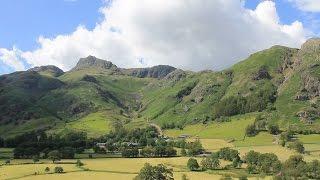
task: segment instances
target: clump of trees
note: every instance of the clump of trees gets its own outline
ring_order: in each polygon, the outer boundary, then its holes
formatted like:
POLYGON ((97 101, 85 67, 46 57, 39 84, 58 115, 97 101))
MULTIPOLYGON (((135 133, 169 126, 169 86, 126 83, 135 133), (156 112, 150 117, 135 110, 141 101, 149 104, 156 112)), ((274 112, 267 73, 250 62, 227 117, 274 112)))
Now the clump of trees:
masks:
POLYGON ((157 166, 153 166, 148 163, 146 163, 142 169, 141 169, 139 173, 134 179, 135 180, 173 180, 173 170, 169 168, 168 168, 162 164, 158 164, 157 166))
POLYGON ((320 161, 316 160, 313 161, 308 163, 304 161, 303 156, 299 155, 294 155, 284 162, 281 173, 275 176, 275 179, 320 179, 320 161))
POLYGON ((219 159, 215 156, 209 156, 211 157, 207 157, 203 159, 202 158, 201 164, 202 170, 214 170, 219 168, 220 167, 220 163, 219 159))
POLYGON ((45 155, 41 158, 46 158, 49 152, 55 150, 59 151, 61 158, 74 158, 74 153, 80 153, 86 148, 90 147, 94 143, 89 140, 88 141, 86 133, 78 132, 70 132, 63 136, 53 135, 48 136, 45 132, 41 131, 36 131, 32 132, 26 133, 25 134, 11 138, 5 140, 6 147, 14 148, 14 158, 27 158, 31 159, 35 157, 40 157, 40 153, 45 155))
POLYGON ((255 119, 254 123, 247 126, 245 132, 246 136, 253 137, 251 136, 256 136, 259 132, 263 131, 267 131, 271 134, 273 135, 277 135, 281 133, 279 126, 276 124, 270 124, 266 118, 261 115, 258 115, 255 119))
POLYGON ((268 174, 273 174, 281 171, 281 166, 282 166, 280 161, 276 155, 272 153, 265 153, 263 154, 258 152, 252 151, 250 151, 245 155, 244 160, 247 164, 247 169, 248 173, 253 174, 263 173, 268 174))
POLYGON ((222 100, 218 103, 214 105, 214 110, 215 118, 218 118, 224 116, 231 116, 239 114, 244 114, 246 113, 259 111, 260 112, 264 110, 268 107, 269 104, 273 103, 276 99, 276 87, 271 84, 267 83, 256 92, 252 92, 249 96, 244 97, 239 95, 240 96, 231 96, 222 100))

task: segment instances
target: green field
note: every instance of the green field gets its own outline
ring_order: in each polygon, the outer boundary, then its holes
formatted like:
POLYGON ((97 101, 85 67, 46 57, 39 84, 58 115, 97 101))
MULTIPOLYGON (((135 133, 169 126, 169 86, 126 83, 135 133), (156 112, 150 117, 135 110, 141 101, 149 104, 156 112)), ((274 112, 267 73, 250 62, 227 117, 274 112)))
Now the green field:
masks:
MULTIPOLYGON (((11 165, 4 165, 0 166, 0 179, 46 179, 121 179, 125 179, 125 180, 134 178, 145 163, 149 163, 155 165, 161 163, 173 169, 175 179, 181 179, 182 174, 186 174, 188 178, 193 180, 214 179, 220 179, 224 174, 228 174, 234 177, 237 177, 247 173, 243 170, 224 170, 201 172, 192 172, 187 169, 186 165, 189 158, 185 157, 178 157, 176 158, 138 158, 128 159, 124 158, 98 159, 83 159, 82 161, 85 165, 80 168, 75 166, 75 164, 63 164, 64 163, 75 163, 75 160, 67 160, 61 161, 62 164, 53 164, 49 161, 45 160, 41 160, 39 164, 22 164, 25 163, 31 163, 30 160, 13 160, 11 165), (53 174, 52 171, 56 166, 60 166, 64 168, 65 173, 61 174, 53 174), (44 172, 45 167, 50 167, 51 172, 44 172)), ((221 162, 223 166, 229 163, 227 162, 221 162)), ((200 157, 197 161, 201 161, 200 157)), ((254 179, 256 178, 252 177, 250 178, 254 179)))

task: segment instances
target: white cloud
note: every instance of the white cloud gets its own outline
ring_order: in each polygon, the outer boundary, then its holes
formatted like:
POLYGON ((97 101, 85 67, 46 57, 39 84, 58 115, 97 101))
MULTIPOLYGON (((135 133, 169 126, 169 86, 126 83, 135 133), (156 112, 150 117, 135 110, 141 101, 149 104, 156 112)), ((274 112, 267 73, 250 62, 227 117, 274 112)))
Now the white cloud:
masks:
POLYGON ((8 50, 3 48, 0 48, 0 58, 3 62, 3 63, 12 68, 19 71, 20 70, 24 70, 25 68, 25 67, 23 63, 19 58, 21 54, 21 51, 14 47, 13 46, 12 50, 8 50))
POLYGON ((240 1, 234 0, 176 0, 172 1, 156 0, 140 0, 139 2, 130 0, 114 0, 111 6, 100 8, 105 17, 92 31, 80 26, 73 33, 52 38, 39 37, 39 48, 22 53, 21 57, 25 58, 28 63, 34 66, 52 64, 67 70, 73 67, 79 58, 92 55, 109 60, 122 67, 131 67, 148 66, 160 64, 168 64, 181 68, 194 70, 213 69, 221 69, 231 65, 246 57, 253 52, 264 49, 276 44, 298 47, 304 42, 307 35, 306 31, 301 23, 297 21, 291 24, 281 24, 274 2, 270 1, 261 2, 255 10, 246 9, 240 1), (143 63, 140 62, 143 57, 143 63))
POLYGON ((289 0, 289 2, 291 2, 295 3, 295 4, 300 10, 308 12, 320 12, 320 0, 289 0))

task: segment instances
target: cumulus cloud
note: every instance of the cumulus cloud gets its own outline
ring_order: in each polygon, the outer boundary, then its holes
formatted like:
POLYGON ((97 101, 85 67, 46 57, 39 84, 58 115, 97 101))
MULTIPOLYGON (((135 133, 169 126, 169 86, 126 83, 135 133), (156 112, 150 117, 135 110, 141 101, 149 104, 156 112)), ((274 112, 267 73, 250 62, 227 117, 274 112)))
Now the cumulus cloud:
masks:
POLYGON ((38 38, 39 48, 17 54, 33 66, 52 64, 56 65, 65 70, 72 68, 80 57, 92 55, 109 60, 122 67, 133 67, 150 66, 160 64, 169 64, 180 68, 193 70, 214 69, 220 69, 228 67, 246 57, 251 53, 264 49, 276 44, 298 47, 306 40, 307 32, 301 22, 297 21, 290 24, 282 24, 276 10, 275 3, 271 1, 262 1, 255 10, 246 9, 241 1, 231 0, 176 0, 172 1, 154 0, 140 0, 139 2, 130 0, 114 0, 110 6, 101 8, 104 18, 102 22, 98 23, 94 29, 90 30, 80 25, 72 34, 61 35, 51 38, 42 37, 38 38))
POLYGON ((295 3, 295 4, 300 10, 308 12, 320 12, 320 1, 318 0, 289 0, 289 2, 291 2, 295 3))
POLYGON ((15 47, 13 47, 12 50, 8 50, 3 48, 0 48, 0 58, 3 62, 5 64, 12 68, 13 68, 18 71, 23 70, 25 69, 24 62, 23 64, 22 60, 18 58, 20 57, 22 52, 15 47))

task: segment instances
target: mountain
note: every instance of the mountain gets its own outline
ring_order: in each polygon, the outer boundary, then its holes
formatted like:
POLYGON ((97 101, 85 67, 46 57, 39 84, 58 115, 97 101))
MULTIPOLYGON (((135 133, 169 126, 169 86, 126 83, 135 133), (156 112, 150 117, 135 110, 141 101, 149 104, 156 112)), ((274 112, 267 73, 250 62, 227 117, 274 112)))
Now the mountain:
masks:
POLYGON ((62 76, 60 75, 64 74, 63 70, 62 70, 59 68, 55 66, 51 65, 46 65, 48 66, 41 66, 32 68, 27 71, 32 71, 37 72, 42 75, 45 75, 55 77, 62 76))
POLYGON ((283 129, 290 128, 299 131, 320 131, 320 103, 319 99, 320 91, 320 39, 310 39, 299 49, 277 46, 258 52, 229 68, 219 72, 209 71, 194 72, 186 71, 165 65, 161 65, 148 68, 137 68, 127 69, 118 67, 111 62, 91 56, 81 58, 77 64, 72 70, 65 72, 54 66, 45 66, 33 68, 27 71, 14 73, 0 76, 0 136, 8 137, 33 130, 42 129, 50 133, 63 133, 73 130, 87 132, 89 136, 99 136, 111 130, 114 123, 121 123, 130 128, 145 126, 149 123, 154 123, 166 128, 183 128, 189 124, 207 124, 213 121, 228 121, 231 116, 242 114, 252 114, 264 117, 267 121, 279 124, 283 129))

